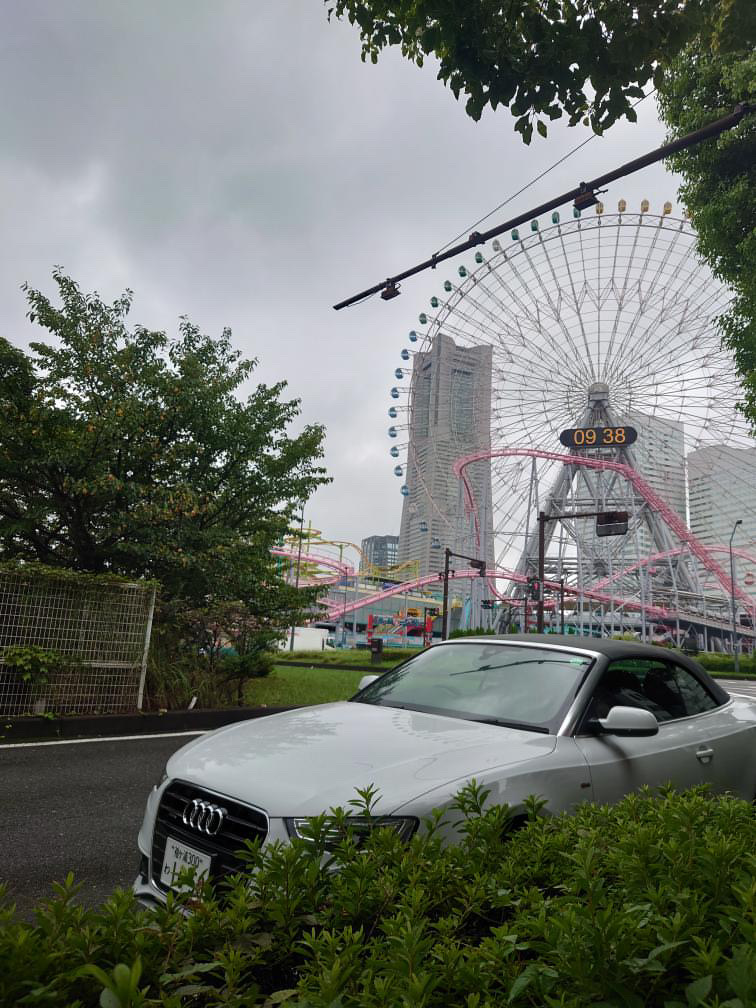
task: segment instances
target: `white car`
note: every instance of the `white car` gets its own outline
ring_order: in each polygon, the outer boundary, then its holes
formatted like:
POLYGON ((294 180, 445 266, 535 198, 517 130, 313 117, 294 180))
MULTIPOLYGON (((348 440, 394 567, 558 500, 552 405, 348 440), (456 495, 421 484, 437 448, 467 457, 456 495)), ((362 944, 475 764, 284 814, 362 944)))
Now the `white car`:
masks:
POLYGON ((282 842, 306 830, 306 819, 356 798, 356 789, 373 785, 381 795, 376 809, 384 823, 409 838, 433 809, 448 806, 465 783, 473 778, 490 791, 490 802, 507 803, 517 811, 530 794, 544 797, 549 811, 559 813, 586 801, 610 803, 642 785, 659 786, 671 781, 679 790, 703 783, 750 800, 756 796, 756 701, 730 696, 691 659, 664 649, 623 641, 530 635, 526 637, 470 638, 438 644, 369 682, 349 701, 298 709, 231 725, 194 740, 170 757, 163 780, 150 793, 138 841, 142 863, 133 890, 143 903, 162 901, 182 868, 189 866, 216 881, 239 867, 235 854, 247 838, 282 842))

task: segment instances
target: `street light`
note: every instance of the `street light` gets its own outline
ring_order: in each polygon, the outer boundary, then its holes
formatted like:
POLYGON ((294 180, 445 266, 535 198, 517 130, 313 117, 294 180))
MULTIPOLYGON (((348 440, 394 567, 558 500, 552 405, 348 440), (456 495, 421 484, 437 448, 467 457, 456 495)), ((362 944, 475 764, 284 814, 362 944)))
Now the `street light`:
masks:
POLYGON ((739 675, 739 655, 736 634, 736 609, 735 586, 734 561, 733 550, 733 539, 738 526, 742 524, 742 520, 738 519, 735 523, 729 541, 730 568, 731 574, 731 590, 732 644, 734 660, 735 673, 739 675))

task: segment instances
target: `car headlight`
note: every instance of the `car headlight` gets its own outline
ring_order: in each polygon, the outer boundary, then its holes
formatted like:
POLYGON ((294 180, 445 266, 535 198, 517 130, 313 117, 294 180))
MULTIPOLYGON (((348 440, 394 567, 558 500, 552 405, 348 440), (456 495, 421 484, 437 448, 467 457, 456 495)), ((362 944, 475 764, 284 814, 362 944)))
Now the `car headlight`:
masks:
MULTIPOLYGON (((392 829, 402 840, 407 841, 413 836, 419 825, 418 819, 414 817, 396 816, 348 816, 344 821, 346 829, 351 831, 358 844, 362 842, 376 829, 392 829)), ((286 818, 285 823, 290 837, 307 841, 312 839, 311 820, 307 818, 286 818)), ((343 840, 347 832, 339 826, 330 825, 325 832, 327 846, 334 846, 343 840)))

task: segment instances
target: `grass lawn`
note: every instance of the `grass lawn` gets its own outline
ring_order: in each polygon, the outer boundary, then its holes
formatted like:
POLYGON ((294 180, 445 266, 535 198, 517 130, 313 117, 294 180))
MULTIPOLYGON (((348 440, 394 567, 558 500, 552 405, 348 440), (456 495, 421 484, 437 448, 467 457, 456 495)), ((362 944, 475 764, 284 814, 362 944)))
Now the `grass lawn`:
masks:
POLYGON ((303 706, 347 699, 355 693, 360 679, 365 673, 336 668, 329 669, 313 669, 276 665, 268 677, 252 680, 247 687, 245 701, 249 706, 303 706))
MULTIPOLYGON (((371 653, 366 649, 329 649, 325 650, 280 652, 277 658, 283 664, 289 661, 299 662, 310 661, 314 663, 338 666, 343 665, 355 665, 364 666, 369 669, 371 665, 371 653)), ((389 668, 419 652, 423 648, 409 649, 391 649, 384 652, 384 667, 389 668)))

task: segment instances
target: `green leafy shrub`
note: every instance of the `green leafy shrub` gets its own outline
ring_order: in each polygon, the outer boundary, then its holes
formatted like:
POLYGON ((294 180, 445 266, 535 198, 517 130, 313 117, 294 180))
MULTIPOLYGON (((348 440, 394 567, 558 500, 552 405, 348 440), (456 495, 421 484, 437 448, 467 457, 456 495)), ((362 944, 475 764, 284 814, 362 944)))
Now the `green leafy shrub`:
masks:
POLYGON ((44 648, 34 645, 6 647, 0 659, 5 666, 14 670, 18 677, 32 689, 38 689, 47 685, 55 674, 63 670, 66 664, 64 657, 54 650, 44 648))
MULTIPOLYGON (((532 800, 524 828, 510 834, 508 809, 484 806, 484 794, 470 784, 446 816, 459 824, 460 844, 443 848, 436 815, 425 832, 404 844, 392 830, 374 830, 364 842, 347 828, 344 812, 311 821, 311 841, 248 849, 249 877, 238 876, 223 893, 206 893, 186 918, 181 907, 190 897, 172 898, 156 912, 138 911, 130 894, 118 891, 99 911, 78 907, 70 876, 38 911, 33 925, 20 921, 9 907, 0 908, 0 1005, 211 1008, 286 1005, 292 1008, 375 1008, 379 1006, 583 1008, 591 1005, 624 1008, 745 1008, 756 1003, 756 819, 749 803, 728 797, 710 798, 701 792, 632 795, 613 808, 584 805, 571 817, 546 817, 532 800), (329 857, 338 871, 323 871, 320 858, 329 857)), ((350 813, 370 814, 371 797, 368 792, 350 813)))
POLYGON ((453 630, 449 633, 449 639, 469 637, 473 637, 490 635, 494 635, 498 632, 491 628, 478 627, 478 628, 457 629, 453 630))

